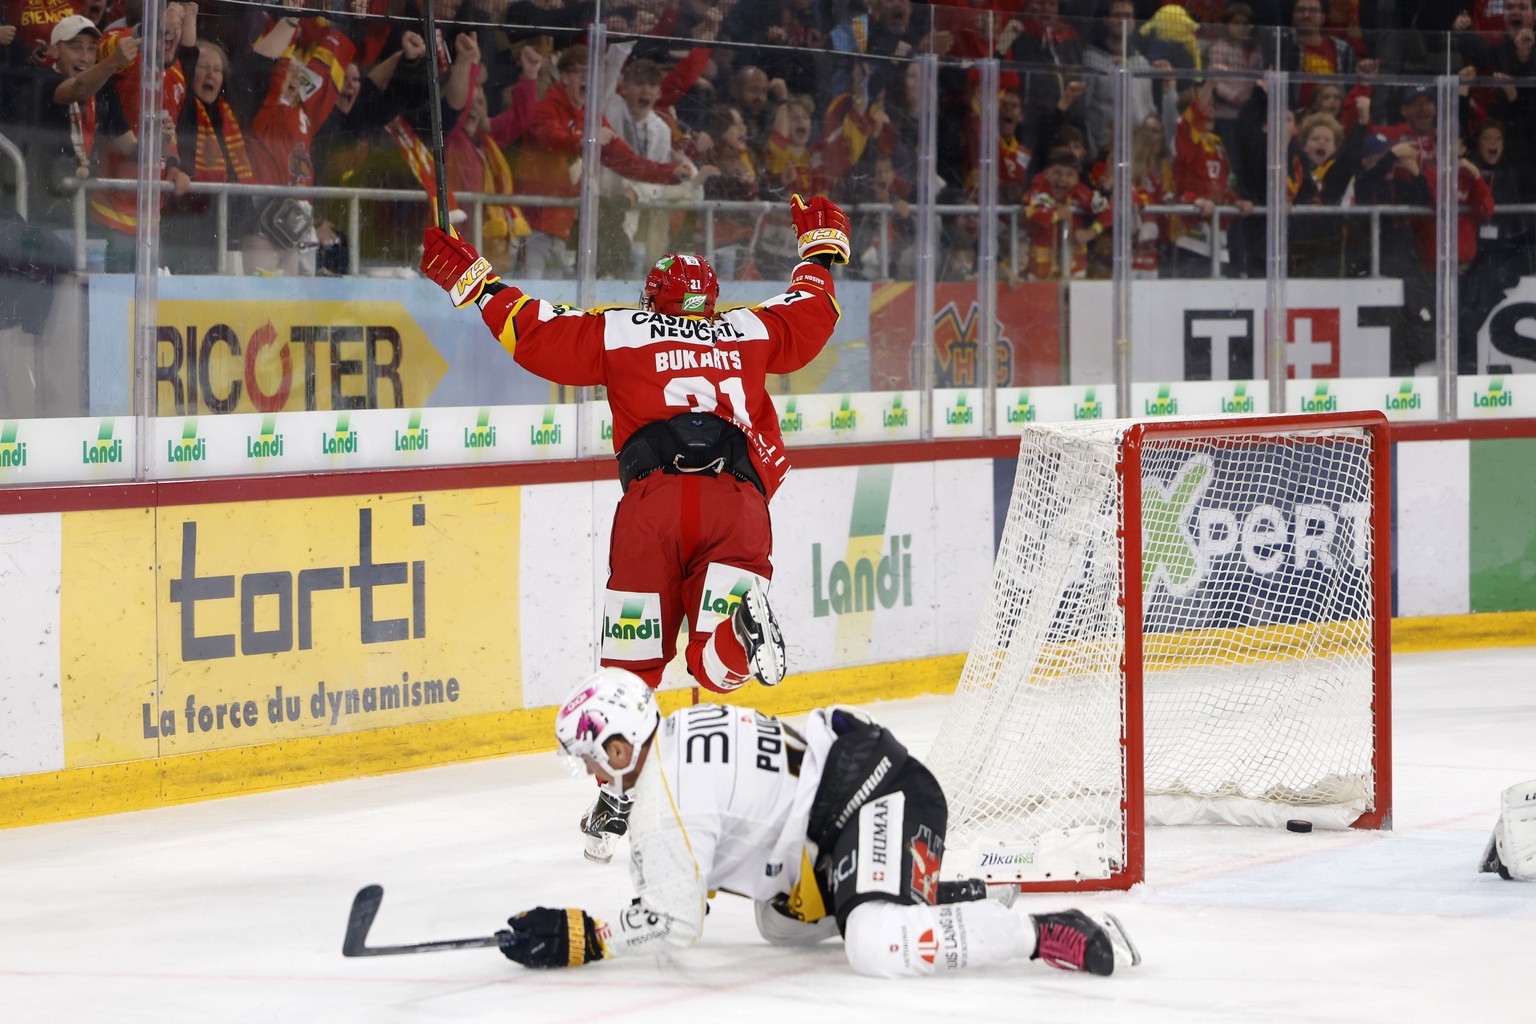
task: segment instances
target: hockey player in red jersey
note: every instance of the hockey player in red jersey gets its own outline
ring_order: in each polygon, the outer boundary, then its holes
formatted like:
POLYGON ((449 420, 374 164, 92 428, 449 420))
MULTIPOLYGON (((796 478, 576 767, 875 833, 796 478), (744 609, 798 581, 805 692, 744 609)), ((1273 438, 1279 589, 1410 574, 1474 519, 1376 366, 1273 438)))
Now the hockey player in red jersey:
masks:
POLYGON ((948 812, 945 797, 935 777, 885 729, 855 708, 837 707, 813 710, 802 731, 748 708, 699 704, 661 718, 651 691, 635 675, 608 667, 581 683, 556 717, 555 734, 562 753, 608 788, 631 797, 631 874, 639 898, 630 906, 599 919, 578 908, 538 907, 513 916, 496 938, 504 955, 528 967, 561 967, 685 948, 701 935, 710 892, 727 892, 753 899, 759 932, 775 945, 810 945, 841 932, 849 964, 861 974, 887 977, 928 975, 1024 958, 1042 960, 1054 967, 1103 975, 1141 961, 1118 919, 1073 910, 1025 915, 987 896, 981 879, 939 882, 948 812))
MULTIPOLYGON (((684 617, 689 623, 686 667, 701 687, 727 693, 755 677, 764 685, 777 685, 784 675, 784 646, 765 594, 770 574, 771 530, 767 504, 789 469, 775 406, 765 387, 765 375, 800 370, 821 352, 840 316, 829 266, 849 261, 849 221, 841 209, 823 197, 793 197, 792 210, 801 259, 785 292, 752 307, 717 313, 718 281, 704 258, 683 254, 665 255, 649 272, 638 307, 589 312, 539 300, 496 278, 489 263, 458 236, 433 227, 427 231, 421 269, 461 306, 475 304, 492 333, 524 368, 557 384, 608 387, 623 496, 614 517, 600 663, 633 671, 654 688, 675 652, 675 639, 684 617), (660 630, 634 627, 658 621, 660 630)), ((623 833, 623 805, 601 800, 583 820, 591 859, 611 859, 611 836, 623 833)))

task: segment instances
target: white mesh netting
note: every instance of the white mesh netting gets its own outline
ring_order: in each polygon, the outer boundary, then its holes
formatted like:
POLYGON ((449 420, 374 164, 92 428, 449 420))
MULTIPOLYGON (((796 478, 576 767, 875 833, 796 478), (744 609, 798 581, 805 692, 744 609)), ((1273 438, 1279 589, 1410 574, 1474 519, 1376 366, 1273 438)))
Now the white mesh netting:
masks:
POLYGON ((951 706, 928 759, 950 798, 949 846, 960 872, 1000 866, 1028 875, 1107 877, 1125 867, 1122 758, 1139 757, 1145 774, 1146 822, 1272 824, 1300 816, 1322 826, 1345 827, 1370 808, 1373 797, 1374 689, 1370 435, 1362 429, 1232 434, 1190 441, 1147 434, 1125 486, 1141 489, 1143 555, 1134 580, 1121 580, 1122 442, 1129 421, 1032 426, 1022 437, 1017 475, 996 562, 992 588, 951 706), (1121 745, 1127 688, 1138 671, 1143 682, 1144 747, 1121 745), (1139 591, 1143 658, 1122 672, 1127 630, 1120 600, 1139 591))

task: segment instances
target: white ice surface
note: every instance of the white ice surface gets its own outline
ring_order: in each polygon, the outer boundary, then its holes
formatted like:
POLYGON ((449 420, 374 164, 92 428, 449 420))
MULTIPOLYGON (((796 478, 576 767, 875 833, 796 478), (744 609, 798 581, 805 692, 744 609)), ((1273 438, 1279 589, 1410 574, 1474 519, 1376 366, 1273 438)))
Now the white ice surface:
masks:
MULTIPOLYGON (((773 949, 758 938, 745 900, 717 898, 699 945, 680 954, 547 972, 526 971, 489 949, 345 960, 339 949, 350 899, 362 884, 381 882, 387 893, 370 941, 400 943, 490 934, 510 912, 538 904, 584 906, 600 915, 628 900, 627 869, 585 864, 574 825, 592 790, 547 753, 0 833, 0 1022, 615 1021, 890 1021, 952 1019, 1096 1022, 1536 1022, 1536 887, 1474 872, 1504 787, 1536 776, 1536 648, 1400 656, 1395 659, 1395 828, 1389 833, 1290 832, 1213 826, 1153 829, 1148 840, 1147 883, 1128 893, 1028 898, 1025 909, 1075 904, 1114 911, 1140 945, 1145 964, 1108 979, 1066 974, 1029 962, 923 981, 877 981, 852 974, 836 941, 804 952, 773 949)), ((934 697, 871 706, 918 753, 930 744, 946 700, 934 697)))

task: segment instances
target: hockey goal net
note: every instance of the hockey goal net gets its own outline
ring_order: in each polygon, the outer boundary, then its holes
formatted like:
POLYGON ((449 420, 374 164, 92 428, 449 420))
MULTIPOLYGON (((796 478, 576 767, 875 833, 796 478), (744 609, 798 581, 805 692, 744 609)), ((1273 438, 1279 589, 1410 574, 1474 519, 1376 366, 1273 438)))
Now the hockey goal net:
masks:
POLYGON ((1025 432, 992 584, 957 690, 927 760, 946 789, 950 813, 944 872, 1045 889, 1126 888, 1143 878, 1145 824, 1225 823, 1276 826, 1298 817, 1321 827, 1390 828, 1389 601, 1389 449, 1383 416, 1353 415, 1031 425, 1025 432))

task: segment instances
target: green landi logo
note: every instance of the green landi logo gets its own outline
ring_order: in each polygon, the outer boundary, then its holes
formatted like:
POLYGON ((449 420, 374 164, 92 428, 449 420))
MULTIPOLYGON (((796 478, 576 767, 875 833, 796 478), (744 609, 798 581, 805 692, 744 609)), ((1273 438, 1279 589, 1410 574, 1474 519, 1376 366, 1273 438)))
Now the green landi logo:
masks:
POLYGON ((207 440, 197 435, 196 425, 197 421, 195 417, 191 417, 184 423, 183 434, 179 440, 167 440, 167 461, 173 463, 188 463, 205 461, 207 457, 207 440))
POLYGON ((883 410, 882 418, 884 427, 904 427, 908 425, 908 410, 903 406, 901 397, 898 393, 893 399, 892 404, 888 409, 883 410))
POLYGON ((813 595, 813 614, 816 618, 875 610, 877 603, 880 607, 911 606, 911 534, 887 536, 888 548, 876 564, 867 558, 857 558, 851 566, 846 560, 834 561, 824 574, 821 544, 812 545, 813 595))
POLYGON ((599 432, 601 440, 611 441, 613 437, 613 423, 611 418, 604 417, 600 422, 599 432))
POLYGON ((844 394, 841 399, 839 408, 831 414, 830 423, 831 429, 835 431, 854 430, 857 426, 857 413, 851 406, 851 395, 844 394))
POLYGON ((1409 378, 1402 381, 1396 394, 1389 394, 1385 396, 1385 409, 1389 411, 1416 410, 1422 408, 1422 398, 1415 387, 1413 379, 1409 378))
POLYGON ((1513 392, 1505 389, 1503 377, 1492 377, 1487 391, 1481 393, 1474 390, 1473 395, 1473 405, 1477 408, 1509 408, 1513 402, 1513 392))
POLYGON ((706 295, 698 293, 685 293, 681 306, 682 312, 687 313, 696 313, 701 312, 705 309, 706 301, 706 295))
POLYGON ((265 459, 283 456, 284 450, 284 435, 275 432, 276 415, 266 415, 262 419, 260 433, 255 437, 247 436, 246 458, 251 459, 265 459))
POLYGON ((945 409, 945 420, 948 425, 962 425, 974 423, 974 409, 967 404, 967 395, 961 391, 954 406, 945 409))
POLYGON ((701 603, 704 610, 713 612, 723 617, 731 616, 740 604, 753 582, 751 577, 742 577, 733 587, 729 593, 716 597, 706 586, 701 603))
POLYGON ((349 420, 349 413, 343 412, 338 415, 335 428, 330 434, 321 434, 322 454, 334 455, 355 454, 358 450, 358 437, 356 432, 350 429, 349 420))
POLYGON ((1232 397, 1221 397, 1221 412, 1226 413, 1253 413, 1255 409, 1255 401, 1253 396, 1247 394, 1247 383, 1240 383, 1235 386, 1232 397))
POLYGON ((111 419, 104 419, 100 423, 96 442, 82 441, 82 463, 88 465, 102 465, 124 462, 124 447, 122 439, 115 438, 115 421, 111 419))
POLYGON ((530 444, 534 446, 551 446, 561 444, 562 429, 560 424, 555 422, 555 410, 553 406, 545 407, 542 424, 530 426, 530 444))
POLYGON ((1086 388, 1081 403, 1074 403, 1074 420, 1081 420, 1100 419, 1104 418, 1104 410, 1103 405, 1096 397, 1096 388, 1086 388))
POLYGON ((1035 422, 1037 418, 1037 408, 1030 403, 1028 391, 1021 391, 1014 405, 1006 409, 1007 422, 1016 423, 1035 422))
POLYGON ((403 452, 412 451, 424 451, 429 449, 429 429, 421 426, 421 410, 412 410, 409 419, 407 429, 403 432, 396 430, 394 434, 394 450, 403 452))
POLYGON ((24 468, 27 464, 27 442, 18 440, 18 421, 5 421, 3 427, 0 427, 0 468, 24 468))
POLYGON ((791 397, 787 402, 785 412, 780 418, 780 428, 783 433, 796 433, 804 430, 803 414, 797 409, 797 399, 791 397))
POLYGON ((1171 393, 1171 386, 1167 384, 1159 385, 1157 397, 1144 403, 1144 412, 1150 416, 1169 416, 1176 415, 1178 410, 1178 403, 1171 393))
POLYGON ((1301 399, 1301 412, 1308 413, 1333 412, 1338 410, 1338 396, 1330 392, 1330 386, 1326 381, 1317 384, 1313 396, 1303 395, 1301 399))
POLYGON ((661 634, 660 618, 644 618, 644 600, 632 600, 623 602, 619 619, 615 621, 605 614, 603 630, 605 637, 616 640, 647 640, 659 638, 661 634))
POLYGON ((476 424, 473 428, 465 427, 463 445, 467 449, 487 449, 497 447, 495 426, 489 423, 490 415, 488 408, 480 408, 476 424))

